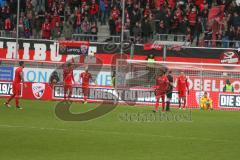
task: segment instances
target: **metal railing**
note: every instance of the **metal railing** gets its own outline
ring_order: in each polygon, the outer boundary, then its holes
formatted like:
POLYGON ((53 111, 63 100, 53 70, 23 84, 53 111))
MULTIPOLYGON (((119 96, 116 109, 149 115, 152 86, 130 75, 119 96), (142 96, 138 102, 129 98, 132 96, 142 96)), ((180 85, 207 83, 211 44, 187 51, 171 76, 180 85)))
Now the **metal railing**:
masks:
POLYGON ((14 38, 16 37, 16 32, 12 31, 0 30, 0 37, 14 38))
POLYGON ((172 34, 158 34, 154 36, 154 40, 163 41, 173 41, 182 42, 186 41, 186 35, 182 35, 172 34))
MULTIPOLYGON (((90 34, 72 34, 72 40, 79 41, 88 41, 98 43, 105 42, 120 43, 121 41, 121 37, 119 36, 96 35, 90 34)), ((240 48, 240 41, 234 41, 226 40, 222 39, 224 40, 201 40, 198 47, 203 47, 222 48, 240 48)), ((168 34, 155 34, 152 39, 151 42, 159 41, 163 43, 164 45, 167 44, 182 42, 187 42, 187 38, 186 35, 168 34)), ((17 32, 13 31, 0 30, 0 37, 10 38, 14 38, 16 37, 16 33, 17 32)), ((128 34, 125 34, 124 36, 124 40, 130 40, 135 43, 139 44, 143 44, 145 42, 141 40, 139 41, 135 40, 136 38, 137 37, 132 37, 128 34)), ((42 39, 36 38, 37 40, 41 40, 42 39)), ((35 39, 33 36, 32 39, 35 39)))
POLYGON ((204 43, 200 46, 205 47, 209 47, 224 48, 240 48, 240 41, 236 41, 224 40, 204 40, 204 43))
POLYGON ((80 41, 84 41, 99 42, 105 42, 110 41, 118 43, 120 43, 121 39, 120 36, 102 36, 90 34, 73 34, 72 37, 73 40, 80 41))

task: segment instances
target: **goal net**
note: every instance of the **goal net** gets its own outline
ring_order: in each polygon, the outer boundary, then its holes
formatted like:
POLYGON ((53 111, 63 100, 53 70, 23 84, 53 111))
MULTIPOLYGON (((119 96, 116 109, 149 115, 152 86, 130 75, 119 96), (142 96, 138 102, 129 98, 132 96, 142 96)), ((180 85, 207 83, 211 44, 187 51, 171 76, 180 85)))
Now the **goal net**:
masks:
POLYGON ((144 103, 155 104, 155 98, 153 86, 155 86, 155 79, 157 75, 158 77, 160 71, 167 71, 171 70, 174 81, 174 86, 172 100, 171 99, 172 106, 178 106, 178 92, 176 88, 176 81, 181 72, 184 72, 188 80, 189 87, 190 91, 187 97, 187 107, 192 108, 200 108, 200 99, 206 91, 208 95, 212 100, 214 109, 240 109, 240 76, 239 69, 240 71, 240 66, 236 65, 211 64, 193 63, 164 62, 153 62, 134 60, 118 60, 116 68, 116 88, 120 90, 128 90, 131 94, 127 95, 127 97, 125 93, 125 99, 139 103, 144 103), (225 85, 228 80, 232 84, 233 90, 229 91, 229 88, 226 89, 225 85))

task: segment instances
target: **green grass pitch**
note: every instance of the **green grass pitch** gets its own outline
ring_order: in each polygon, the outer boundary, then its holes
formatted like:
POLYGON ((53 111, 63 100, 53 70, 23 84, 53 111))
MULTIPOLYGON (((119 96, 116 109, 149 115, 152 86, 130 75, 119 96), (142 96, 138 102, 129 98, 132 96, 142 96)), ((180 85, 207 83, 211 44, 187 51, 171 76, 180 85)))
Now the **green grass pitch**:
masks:
MULTIPOLYGON (((239 159, 240 155, 239 149, 240 147, 240 112, 220 111, 205 112, 197 110, 192 110, 192 121, 160 121, 156 120, 144 121, 136 121, 133 119, 128 121, 121 118, 124 114, 147 113, 151 114, 152 107, 143 107, 119 106, 112 112, 97 119, 86 122, 68 122, 58 119, 54 113, 54 107, 57 102, 51 101, 37 101, 21 100, 23 110, 17 110, 13 107, 9 109, 3 105, 4 99, 0 98, 0 160, 230 160, 239 159)), ((95 107, 95 104, 91 104, 83 105, 79 103, 74 103, 71 109, 74 113, 86 111, 95 107)), ((173 114, 186 114, 190 111, 171 110, 173 114)))

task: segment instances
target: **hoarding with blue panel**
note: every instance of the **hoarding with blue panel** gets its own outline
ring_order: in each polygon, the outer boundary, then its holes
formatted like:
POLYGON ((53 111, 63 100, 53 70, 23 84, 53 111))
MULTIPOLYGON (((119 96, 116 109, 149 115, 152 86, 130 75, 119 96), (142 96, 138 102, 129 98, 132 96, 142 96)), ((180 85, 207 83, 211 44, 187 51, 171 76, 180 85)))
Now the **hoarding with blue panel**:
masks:
POLYGON ((0 81, 12 81, 13 80, 14 72, 14 68, 12 67, 0 67, 0 81))

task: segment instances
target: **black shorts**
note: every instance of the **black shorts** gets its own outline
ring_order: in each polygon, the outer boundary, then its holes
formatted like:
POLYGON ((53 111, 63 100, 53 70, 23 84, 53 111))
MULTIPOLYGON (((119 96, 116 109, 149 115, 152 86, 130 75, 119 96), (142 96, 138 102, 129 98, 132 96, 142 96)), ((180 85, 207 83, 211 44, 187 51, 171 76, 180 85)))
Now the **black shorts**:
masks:
POLYGON ((171 100, 172 96, 172 92, 168 92, 166 95, 168 99, 169 97, 171 100))

